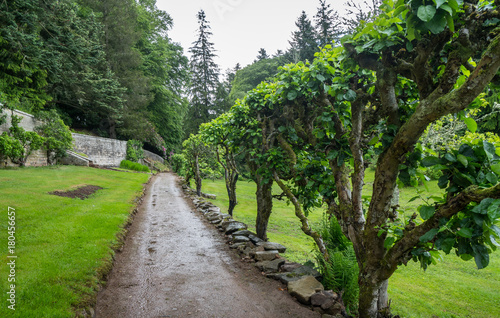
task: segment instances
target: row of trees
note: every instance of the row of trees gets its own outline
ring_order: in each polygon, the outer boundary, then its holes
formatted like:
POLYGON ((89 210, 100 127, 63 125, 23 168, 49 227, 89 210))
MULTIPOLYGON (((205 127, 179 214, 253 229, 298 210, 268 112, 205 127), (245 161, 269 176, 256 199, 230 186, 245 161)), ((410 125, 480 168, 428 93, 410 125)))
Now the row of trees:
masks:
POLYGON ((55 109, 69 126, 93 131, 102 136, 140 139, 158 152, 179 147, 184 137, 182 124, 187 108, 185 89, 189 79, 188 61, 179 45, 171 41, 167 34, 172 25, 171 17, 156 7, 155 0, 113 0, 107 1, 77 0, 46 1, 42 0, 2 1, 0 5, 0 48, 2 55, 0 62, 0 102, 33 113, 43 110, 55 109))
MULTIPOLYGON (((256 197, 258 206, 256 228, 259 236, 265 239, 266 225, 272 211, 271 184, 276 183, 293 206, 304 233, 313 238, 325 260, 329 262, 329 256, 321 235, 310 226, 307 216, 313 207, 323 207, 339 221, 342 231, 352 244, 359 268, 359 317, 385 317, 389 310, 387 291, 388 280, 397 268, 411 260, 418 261, 424 269, 434 263, 441 250, 449 254, 452 250, 464 260, 474 259, 478 268, 487 267, 490 253, 499 246, 500 230, 495 224, 500 217, 500 160, 495 139, 464 138, 458 147, 428 149, 421 142, 433 127, 451 116, 463 120, 472 134, 478 128, 473 116, 482 104, 481 96, 500 75, 499 1, 443 1, 386 0, 380 7, 380 14, 356 28, 355 32, 343 38, 341 47, 326 46, 312 61, 285 65, 271 81, 262 83, 233 105, 229 112, 202 126, 199 135, 191 137, 192 148, 212 147, 224 169, 229 198, 234 202, 235 181, 238 177, 238 159, 244 161, 257 185, 256 197), (440 171, 438 184, 445 191, 443 196, 430 195, 411 217, 400 217, 395 199, 397 182, 426 182, 422 167, 440 171), (366 162, 374 154, 375 179, 370 199, 362 196, 366 162)), ((192 172, 201 183, 196 167, 203 152, 197 151, 192 172)))

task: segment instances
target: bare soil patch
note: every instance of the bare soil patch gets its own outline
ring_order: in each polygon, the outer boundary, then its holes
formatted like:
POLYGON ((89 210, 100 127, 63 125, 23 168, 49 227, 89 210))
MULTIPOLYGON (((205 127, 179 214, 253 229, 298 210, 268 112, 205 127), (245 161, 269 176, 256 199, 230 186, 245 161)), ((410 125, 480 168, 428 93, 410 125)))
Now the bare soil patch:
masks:
POLYGON ((104 188, 99 186, 91 185, 88 185, 81 187, 74 190, 64 191, 57 191, 49 192, 49 194, 55 195, 63 197, 74 198, 78 198, 83 200, 88 198, 91 195, 97 191, 104 188))

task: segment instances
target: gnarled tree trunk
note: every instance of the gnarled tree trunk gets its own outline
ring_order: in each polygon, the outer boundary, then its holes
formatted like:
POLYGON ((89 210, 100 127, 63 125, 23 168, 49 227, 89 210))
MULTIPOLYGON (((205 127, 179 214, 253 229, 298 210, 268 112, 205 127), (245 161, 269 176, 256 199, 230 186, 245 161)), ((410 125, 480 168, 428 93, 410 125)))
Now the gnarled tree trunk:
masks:
POLYGON ((267 240, 267 227, 268 223, 272 210, 273 203, 272 202, 272 181, 265 183, 260 176, 256 176, 257 192, 256 190, 257 205, 256 232, 258 237, 264 240, 267 240))
POLYGON ((236 188, 237 181, 239 176, 238 173, 233 173, 227 178, 226 179, 226 187, 228 195, 229 200, 229 204, 228 213, 229 215, 233 216, 233 212, 236 205, 237 205, 236 188))
POLYGON ((202 181, 199 166, 199 160, 198 156, 195 156, 195 178, 196 188, 196 192, 198 196, 201 196, 201 193, 202 181))

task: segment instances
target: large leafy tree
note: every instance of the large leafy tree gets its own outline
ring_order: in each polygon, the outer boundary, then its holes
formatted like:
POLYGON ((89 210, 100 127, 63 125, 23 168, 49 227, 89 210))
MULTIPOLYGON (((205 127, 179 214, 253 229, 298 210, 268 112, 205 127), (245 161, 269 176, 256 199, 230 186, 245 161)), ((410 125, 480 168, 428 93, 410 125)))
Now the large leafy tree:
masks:
MULTIPOLYGON (((182 124, 187 110, 187 102, 185 88, 189 80, 188 58, 183 55, 183 48, 168 38, 168 32, 172 26, 172 19, 166 12, 158 10, 154 0, 141 0, 139 10, 139 24, 142 36, 136 45, 142 56, 144 73, 150 80, 149 88, 152 99, 143 112, 143 116, 155 126, 158 133, 164 140, 166 148, 170 150, 179 149, 184 136, 182 124)), ((148 142, 151 136, 145 136, 144 141, 148 142)))
POLYGON ((232 215, 237 202, 236 191, 236 186, 239 176, 239 171, 236 158, 239 152, 239 148, 234 141, 235 137, 234 135, 238 133, 232 118, 233 114, 229 112, 223 114, 210 122, 202 124, 200 128, 200 134, 202 139, 207 144, 212 145, 216 152, 216 158, 219 163, 224 169, 224 177, 229 201, 228 214, 232 215))
POLYGON ((218 65, 214 62, 215 54, 214 44, 210 40, 212 33, 204 11, 200 10, 197 15, 198 23, 197 39, 189 50, 191 54, 190 64, 191 74, 191 82, 189 95, 190 101, 188 112, 185 123, 186 130, 186 134, 196 133, 200 124, 211 120, 221 113, 217 113, 215 102, 217 89, 219 81, 218 77, 220 73, 218 65))
POLYGON ((279 57, 268 58, 257 61, 237 71, 233 81, 229 97, 230 101, 233 103, 238 99, 242 99, 246 94, 248 92, 253 89, 261 82, 271 78, 278 73, 278 67, 285 64, 285 59, 281 56, 279 57))

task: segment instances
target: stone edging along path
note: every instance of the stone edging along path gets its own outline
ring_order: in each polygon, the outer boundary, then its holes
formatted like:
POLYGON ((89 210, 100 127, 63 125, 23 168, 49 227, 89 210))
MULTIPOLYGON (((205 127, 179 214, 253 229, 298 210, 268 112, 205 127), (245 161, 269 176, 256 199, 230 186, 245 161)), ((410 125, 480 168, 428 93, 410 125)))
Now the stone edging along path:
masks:
MULTIPOLYGON (((312 310, 322 314, 322 318, 339 318, 348 317, 340 295, 330 290, 326 291, 320 282, 321 276, 314 268, 297 263, 290 263, 282 256, 286 251, 286 247, 277 243, 263 241, 254 233, 248 230, 248 225, 235 220, 228 214, 222 213, 219 207, 199 196, 181 179, 181 186, 187 197, 191 199, 196 209, 200 213, 222 233, 224 234, 230 247, 239 253, 242 261, 252 263, 268 277, 278 280, 287 285, 288 292, 302 304, 310 306, 312 310)), ((215 199, 214 195, 203 194, 203 196, 215 199)))

